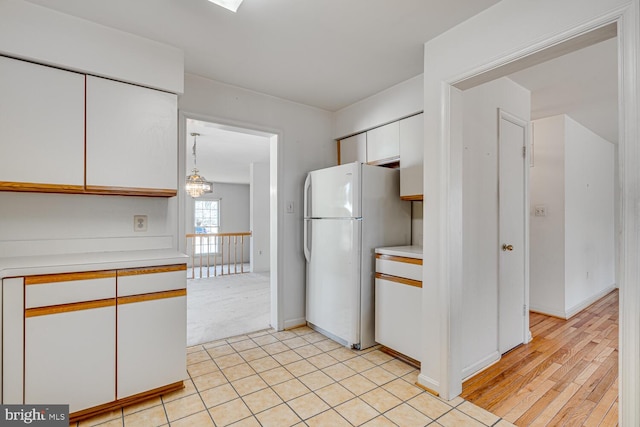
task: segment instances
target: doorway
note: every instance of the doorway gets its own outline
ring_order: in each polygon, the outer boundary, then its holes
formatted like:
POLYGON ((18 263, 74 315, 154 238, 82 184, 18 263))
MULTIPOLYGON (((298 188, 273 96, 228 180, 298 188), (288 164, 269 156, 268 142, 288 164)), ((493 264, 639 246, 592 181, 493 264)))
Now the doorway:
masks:
MULTIPOLYGON (((522 155, 525 146, 531 155, 531 146, 526 142, 527 122, 500 110, 497 121, 499 146, 498 165, 489 160, 494 155, 489 144, 484 142, 479 153, 472 158, 476 166, 463 163, 463 174, 474 173, 472 179, 463 179, 463 196, 467 206, 463 211, 467 217, 475 216, 487 209, 486 205, 494 203, 493 195, 485 189, 483 197, 475 199, 477 204, 469 206, 474 199, 467 194, 474 196, 482 189, 476 182, 481 177, 494 179, 490 172, 495 168, 499 170, 499 194, 497 198, 500 205, 498 233, 501 238, 497 241, 499 274, 498 287, 498 353, 493 360, 490 353, 485 359, 479 359, 486 354, 476 354, 476 372, 487 367, 507 351, 521 343, 529 340, 518 319, 527 314, 525 321, 529 322, 527 302, 523 304, 522 291, 511 294, 511 304, 504 304, 505 291, 511 291, 507 285, 517 283, 517 276, 522 279, 522 271, 528 270, 523 261, 528 259, 521 250, 518 258, 503 262, 513 254, 517 254, 519 248, 525 250, 529 244, 524 242, 529 234, 527 225, 529 220, 540 219, 534 216, 535 212, 527 207, 523 208, 528 200, 528 187, 522 177, 527 177, 532 170, 541 173, 557 169, 560 173, 560 180, 553 174, 549 187, 545 191, 544 196, 559 194, 564 198, 565 186, 565 157, 550 156, 550 152, 541 145, 537 146, 536 158, 530 161, 522 155), (516 143, 511 151, 511 161, 505 164, 502 160, 504 152, 502 148, 505 136, 512 138, 516 143), (520 213, 512 214, 503 212, 503 201, 516 200, 520 213), (505 346, 503 331, 508 330, 512 341, 505 346), (516 279, 505 277, 505 266, 509 269, 514 269, 511 273, 516 279), (512 192, 510 197, 504 194, 505 184, 512 192), (511 309, 510 315, 504 316, 504 309, 511 309), (516 218, 513 229, 509 230, 512 220, 516 218), (516 238, 517 244, 513 244, 511 240, 516 238), (474 172, 474 167, 482 172, 474 172), (510 233, 503 237, 504 232, 510 233)), ((613 384, 613 392, 617 391, 616 383, 609 381, 611 373, 609 364, 596 368, 596 362, 588 366, 583 362, 577 363, 577 359, 563 356, 562 352, 569 351, 571 355, 580 352, 584 356, 592 350, 596 352, 601 351, 617 353, 617 339, 614 346, 605 346, 598 349, 595 340, 601 339, 596 335, 584 341, 589 333, 602 332, 598 325, 593 326, 590 331, 584 333, 583 339, 577 340, 563 333, 558 336, 555 332, 593 323, 593 317, 589 317, 586 313, 582 313, 575 319, 556 323, 556 328, 549 330, 546 326, 553 324, 554 319, 549 319, 540 324, 540 316, 531 315, 535 326, 535 340, 532 344, 508 354, 497 364, 480 373, 475 377, 468 378, 467 372, 463 371, 464 382, 463 396, 482 407, 503 416, 514 417, 507 420, 514 422, 521 415, 516 412, 529 404, 534 407, 527 414, 525 418, 530 419, 539 415, 543 418, 557 416, 551 410, 536 404, 537 400, 552 402, 555 398, 554 393, 565 391, 565 395, 572 391, 579 390, 581 396, 588 392, 588 387, 582 389, 576 385, 583 383, 586 378, 599 384, 602 378, 602 388, 607 390, 608 395, 612 392, 609 386, 613 384), (526 386, 549 366, 547 365, 562 361, 567 371, 573 369, 572 374, 576 376, 567 381, 556 381, 551 390, 547 388, 539 393, 527 393, 526 386), (525 403, 517 401, 507 408, 501 400, 509 398, 510 394, 518 394, 525 403), (555 347, 551 355, 543 355, 543 348, 555 347), (590 377, 595 368, 601 376, 590 377), (563 349, 556 354, 552 354, 559 348, 563 349), (550 343, 542 346, 540 342, 550 343), (513 408, 519 404, 518 410, 513 408), (552 343, 554 337, 558 340, 552 343), (565 337, 567 342, 561 342, 565 337), (528 354, 528 349, 534 349, 528 354)), ((483 139, 489 141, 491 135, 486 136, 494 125, 489 116, 495 113, 496 106, 509 105, 509 111, 518 111, 518 116, 527 118, 538 112, 539 106, 535 101, 531 104, 528 92, 508 76, 465 90, 462 94, 464 105, 464 133, 464 159, 468 158, 476 145, 481 144, 483 139), (474 126, 476 122, 480 122, 480 126, 474 126), (532 113, 527 112, 527 108, 531 109, 532 113), (483 114, 487 119, 482 119, 483 114)), ((569 159, 569 163, 577 161, 585 170, 597 168, 598 164, 587 167, 588 152, 600 152, 591 147, 586 128, 577 139, 584 146, 576 146, 579 155, 569 159)), ((593 200, 598 189, 594 181, 587 180, 586 183, 580 178, 580 182, 591 186, 587 189, 567 186, 567 197, 593 200), (589 192, 588 197, 582 195, 581 192, 589 192)), ((599 226, 598 221, 580 219, 573 215, 571 227, 578 223, 582 224, 582 237, 590 234, 599 226)), ((474 227, 465 228, 466 233, 487 235, 492 232, 492 224, 487 221, 487 216, 474 227)), ((565 216, 564 208, 565 204, 563 200, 560 205, 548 204, 549 210, 547 220, 565 216)), ((592 210, 602 209, 601 204, 608 204, 607 211, 613 212, 613 197, 607 202, 595 202, 596 206, 585 212, 576 212, 584 218, 588 218, 592 210)), ((603 337, 616 332, 617 324, 607 319, 603 329, 612 328, 604 331, 603 337)), ((559 379, 565 371, 561 370, 554 375, 549 371, 536 383, 542 383, 550 377, 552 381, 559 379)), ((483 310, 488 315, 492 313, 489 307, 483 303, 483 307, 464 306, 463 312, 468 313, 472 310, 483 310)), ((604 192, 610 195, 613 193, 613 169, 607 166, 610 175, 607 180, 610 188, 604 192)), ((485 322, 485 328, 478 326, 483 320, 476 315, 473 318, 473 326, 486 331, 491 322, 485 322)), ((482 257, 487 258, 493 242, 487 239, 488 243, 484 244, 482 257)), ((569 147, 563 147, 564 140, 559 140, 557 149, 568 156, 570 152, 569 147)), ((558 415, 576 417, 582 415, 588 416, 588 413, 575 414, 571 412, 572 407, 558 415)), ((609 268, 613 271, 613 254, 614 246, 612 242, 609 255, 609 268)), ((463 305, 467 299, 465 286, 473 279, 465 278, 463 285, 463 305)), ((578 405, 585 412, 587 408, 594 409, 598 401, 590 407, 588 402, 582 402, 578 405)), ((552 257, 557 262, 564 264, 564 244, 561 244, 562 256, 552 257)), ((610 239, 613 240, 613 215, 609 215, 608 223, 610 227, 610 239)), ((478 333, 463 335, 466 339, 462 345, 467 345, 478 333)), ((565 279, 564 275, 558 280, 549 284, 558 289, 565 279)), ((594 300, 588 299, 584 308, 604 295, 595 292, 594 300)), ((607 313, 608 318, 617 320, 617 312, 607 313)), ((573 130, 565 136, 563 127, 562 138, 573 136, 577 130, 573 130)), ((553 230, 552 234, 559 234, 563 240, 566 232, 553 230)), ((601 357, 609 363, 611 354, 603 353, 601 357)), ((463 360, 471 353, 467 348, 463 348, 463 360)), ((483 294, 493 291, 490 286, 485 286, 483 294)), ((597 263, 594 259, 588 268, 595 269, 597 263)), ((599 162, 605 162, 605 156, 599 154, 599 162)), ((473 295, 473 302, 477 303, 480 297, 473 295)), ((610 287, 615 279, 612 277, 610 282, 604 284, 610 287)), ((575 62, 575 57, 571 56, 567 60, 575 62)), ((617 70, 617 64, 614 58, 613 67, 617 70)), ((465 243, 469 243, 468 236, 463 238, 465 243)), ((491 269, 490 265, 484 270, 478 270, 486 272, 491 269)), ((543 233, 543 229, 536 231, 537 235, 543 233)), ((617 120, 613 120, 613 126, 617 127, 617 120)), ((470 257, 479 255, 470 252, 470 257)), ((574 401, 580 402, 579 398, 575 396, 574 401)), ((480 265, 487 265, 491 262, 484 262, 480 265)), ((597 393, 590 397, 595 400, 597 393)), ((613 165, 613 159, 610 155, 609 159, 613 165)), ((548 265, 547 269, 551 270, 553 266, 548 265)), ((608 399, 602 402, 613 403, 608 399)), ((551 408, 558 405, 557 400, 551 408)), ((605 169, 601 163, 599 169, 605 169)), ((517 289, 525 289, 519 285, 517 289)), ((542 227, 549 222, 540 224, 542 227)), ((552 86, 550 80, 547 85, 552 86)), ((562 313, 564 318, 564 305, 562 313)), ((605 181, 602 177, 598 180, 605 181)))
MULTIPOLYGON (((425 210, 425 230, 445 228, 444 232, 433 232, 432 241, 425 239, 425 252, 434 256, 424 274, 424 279, 437 282, 436 290, 423 292, 423 309, 433 309, 433 317, 443 319, 444 325, 424 328, 422 341, 439 343, 434 355, 425 355, 419 380, 422 385, 434 387, 446 398, 454 398, 459 392, 460 343, 458 339, 461 285, 455 268, 461 255, 459 241, 460 218, 458 201, 461 143, 459 132, 460 101, 454 90, 460 84, 478 83, 476 77, 486 81, 539 62, 541 52, 546 56, 557 47, 564 48, 584 36, 593 37, 595 32, 613 23, 622 36, 618 43, 621 79, 619 90, 621 95, 620 128, 622 135, 618 160, 620 168, 623 248, 620 253, 621 357, 621 382, 621 403, 637 401, 638 378, 632 375, 638 368, 637 345, 638 339, 638 280, 640 271, 634 262, 638 249, 638 218, 632 213, 639 196, 636 185, 640 152, 637 142, 637 75, 635 67, 637 58, 637 2, 627 2, 614 11, 610 3, 592 3, 580 9, 581 14, 567 14, 562 21, 547 20, 551 16, 559 16, 550 4, 536 4, 534 17, 527 13, 519 14, 503 24, 500 14, 509 6, 500 3, 483 16, 484 22, 493 24, 491 35, 481 31, 477 21, 462 25, 456 31, 428 43, 425 48, 425 71, 434 53, 446 52, 455 47, 458 53, 455 60, 445 60, 437 70, 425 72, 425 139, 437 143, 425 144, 425 192, 440 203, 425 210), (509 39, 509 32, 520 25, 527 26, 528 31, 518 32, 518 39, 509 39)), ((631 405, 621 405, 622 421, 636 426, 640 413, 631 405)), ((565 6, 577 9, 579 5, 574 2, 565 6)))
POLYGON ((273 214, 277 204, 277 180, 278 134, 251 129, 242 126, 224 124, 214 119, 185 115, 182 130, 185 143, 182 147, 181 165, 187 174, 193 173, 192 168, 197 167, 199 175, 214 185, 212 191, 196 198, 184 194, 181 209, 182 251, 188 254, 188 345, 200 344, 232 336, 247 334, 277 326, 278 308, 277 270, 271 265, 277 265, 278 247, 271 239, 277 240, 277 214, 273 214))

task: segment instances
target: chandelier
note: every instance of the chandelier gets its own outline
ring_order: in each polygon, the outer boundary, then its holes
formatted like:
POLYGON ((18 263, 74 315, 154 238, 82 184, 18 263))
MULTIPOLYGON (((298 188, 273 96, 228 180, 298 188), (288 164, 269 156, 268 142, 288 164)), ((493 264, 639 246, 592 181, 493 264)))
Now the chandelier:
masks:
POLYGON ((192 171, 192 174, 187 176, 186 179, 185 191, 193 198, 197 198, 201 196, 206 193, 211 193, 213 190, 213 184, 209 182, 203 177, 198 174, 198 170, 196 166, 196 138, 201 135, 195 132, 190 134, 194 139, 192 151, 194 163, 194 167, 192 171))

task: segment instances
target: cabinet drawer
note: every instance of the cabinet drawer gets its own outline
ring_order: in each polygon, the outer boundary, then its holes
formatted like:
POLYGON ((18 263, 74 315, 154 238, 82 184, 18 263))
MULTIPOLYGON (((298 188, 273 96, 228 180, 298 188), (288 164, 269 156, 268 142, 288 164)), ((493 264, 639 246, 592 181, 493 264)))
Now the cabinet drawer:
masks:
POLYGON ((185 289, 186 285, 186 264, 177 265, 121 270, 118 271, 118 284, 117 297, 145 294, 180 289, 185 289))
POLYGON ((417 281, 422 281, 422 260, 413 258, 376 254, 376 272, 388 275, 406 278, 417 281))
POLYGON ((87 301, 115 298, 115 281, 116 275, 115 271, 102 271, 98 272, 89 272, 25 277, 25 308, 32 308, 59 305, 87 301))

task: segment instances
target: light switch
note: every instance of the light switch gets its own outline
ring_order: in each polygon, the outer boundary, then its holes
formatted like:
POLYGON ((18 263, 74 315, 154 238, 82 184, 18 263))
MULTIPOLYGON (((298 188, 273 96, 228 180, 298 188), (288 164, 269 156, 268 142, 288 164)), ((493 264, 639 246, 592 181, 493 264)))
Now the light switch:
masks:
POLYGON ((294 202, 292 201, 288 201, 286 204, 286 209, 287 213, 294 213, 294 202))

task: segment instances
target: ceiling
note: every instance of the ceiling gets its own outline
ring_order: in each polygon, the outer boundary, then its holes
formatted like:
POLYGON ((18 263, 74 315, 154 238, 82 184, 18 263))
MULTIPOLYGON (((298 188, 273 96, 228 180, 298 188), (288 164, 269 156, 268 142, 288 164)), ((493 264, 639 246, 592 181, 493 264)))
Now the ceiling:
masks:
POLYGON ((532 120, 566 113, 575 120, 610 142, 618 143, 618 105, 617 38, 607 40, 513 74, 508 77, 532 92, 532 120))
POLYGON ((185 71, 204 77, 330 111, 335 111, 421 73, 423 69, 423 43, 498 2, 492 0, 245 0, 236 14, 205 0, 29 0, 30 2, 180 48, 185 54, 185 71))
POLYGON ((258 135, 254 132, 232 128, 202 121, 187 119, 187 155, 186 160, 187 170, 190 174, 193 167, 193 158, 192 154, 193 138, 190 134, 194 132, 198 133, 196 146, 197 150, 197 166, 201 175, 211 182, 224 183, 249 184, 250 180, 250 163, 270 163, 270 138, 265 135, 258 135))

